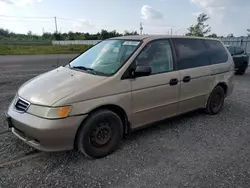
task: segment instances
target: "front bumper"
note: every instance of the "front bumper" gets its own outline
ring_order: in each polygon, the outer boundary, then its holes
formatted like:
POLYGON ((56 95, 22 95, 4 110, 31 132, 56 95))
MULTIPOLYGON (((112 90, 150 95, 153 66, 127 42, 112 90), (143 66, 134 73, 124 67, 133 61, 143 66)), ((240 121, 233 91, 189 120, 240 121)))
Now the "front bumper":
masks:
POLYGON ((80 125, 87 115, 75 116, 70 117, 63 119, 52 120, 40 118, 27 113, 19 113, 15 111, 12 104, 9 109, 7 114, 9 123, 12 133, 29 145, 39 150, 44 151, 59 151, 70 150, 74 148, 74 142, 77 131, 80 125))

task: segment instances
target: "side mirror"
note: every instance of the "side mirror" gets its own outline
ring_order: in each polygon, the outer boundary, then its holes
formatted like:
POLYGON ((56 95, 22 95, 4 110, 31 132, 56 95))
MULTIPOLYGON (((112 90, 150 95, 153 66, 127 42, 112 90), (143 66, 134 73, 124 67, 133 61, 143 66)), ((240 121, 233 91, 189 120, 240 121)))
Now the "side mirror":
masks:
POLYGON ((152 70, 150 66, 144 66, 141 65, 137 66, 134 72, 134 77, 140 77, 149 76, 151 74, 152 70))

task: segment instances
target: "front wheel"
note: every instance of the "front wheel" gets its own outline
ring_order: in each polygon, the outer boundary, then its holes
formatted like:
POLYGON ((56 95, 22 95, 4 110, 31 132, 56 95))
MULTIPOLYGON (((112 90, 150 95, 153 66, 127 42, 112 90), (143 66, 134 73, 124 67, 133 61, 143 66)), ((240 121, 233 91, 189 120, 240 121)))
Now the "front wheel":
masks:
POLYGON ((91 158, 99 158, 104 157, 113 152, 119 145, 122 138, 123 131, 123 125, 121 120, 119 116, 115 113, 111 111, 107 110, 98 110, 89 116, 80 128, 77 135, 76 142, 78 150, 87 156, 91 158))
POLYGON ((221 110, 223 106, 225 97, 224 89, 220 86, 216 86, 213 90, 209 97, 206 108, 206 112, 211 115, 218 114, 221 110))

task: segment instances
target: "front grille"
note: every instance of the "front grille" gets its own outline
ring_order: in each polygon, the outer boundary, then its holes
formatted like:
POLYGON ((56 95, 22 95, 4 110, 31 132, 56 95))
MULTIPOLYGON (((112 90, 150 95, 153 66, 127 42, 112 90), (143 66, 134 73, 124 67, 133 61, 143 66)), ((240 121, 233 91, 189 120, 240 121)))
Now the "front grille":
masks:
POLYGON ((30 104, 28 104, 30 103, 20 98, 18 98, 15 104, 15 109, 19 112, 26 112, 30 104))

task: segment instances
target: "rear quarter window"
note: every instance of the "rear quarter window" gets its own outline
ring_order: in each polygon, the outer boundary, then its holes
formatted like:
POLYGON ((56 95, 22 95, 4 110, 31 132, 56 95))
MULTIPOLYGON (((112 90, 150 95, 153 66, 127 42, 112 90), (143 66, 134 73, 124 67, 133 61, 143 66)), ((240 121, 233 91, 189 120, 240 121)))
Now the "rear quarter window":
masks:
POLYGON ((179 70, 193 68, 198 67, 205 66, 210 64, 206 50, 206 47, 203 41, 199 39, 192 39, 180 38, 176 38, 178 39, 173 39, 173 42, 175 47, 177 58, 177 66, 179 70))
POLYGON ((225 48, 220 41, 212 40, 204 40, 204 42, 206 46, 208 54, 211 64, 215 64, 226 63, 228 60, 228 55, 226 50, 225 49, 225 48))

